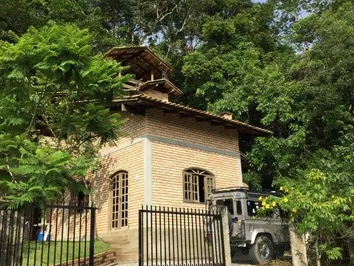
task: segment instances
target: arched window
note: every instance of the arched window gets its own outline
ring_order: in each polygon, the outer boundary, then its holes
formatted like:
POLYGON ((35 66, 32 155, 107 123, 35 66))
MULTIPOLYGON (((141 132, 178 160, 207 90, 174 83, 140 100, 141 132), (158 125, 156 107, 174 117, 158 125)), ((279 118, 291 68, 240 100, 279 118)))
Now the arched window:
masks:
POLYGON ((128 225, 128 173, 124 171, 120 171, 115 174, 111 177, 112 187, 112 211, 111 224, 112 228, 120 228, 128 225))
POLYGON ((214 176, 210 173, 204 170, 198 169, 188 169, 183 172, 184 194, 184 200, 190 202, 194 202, 201 203, 205 202, 214 187, 214 176))

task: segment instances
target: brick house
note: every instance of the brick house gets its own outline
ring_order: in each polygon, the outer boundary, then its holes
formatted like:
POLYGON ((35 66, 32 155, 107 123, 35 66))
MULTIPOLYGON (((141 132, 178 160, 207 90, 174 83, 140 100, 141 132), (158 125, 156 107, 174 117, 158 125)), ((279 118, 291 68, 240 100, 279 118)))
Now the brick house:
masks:
POLYGON ((111 109, 120 112, 122 119, 126 119, 121 135, 116 145, 103 148, 100 152, 102 167, 94 174, 92 199, 98 209, 96 228, 98 237, 110 243, 117 249, 120 262, 137 260, 138 234, 138 211, 142 205, 147 205, 192 208, 204 208, 204 203, 211 189, 223 187, 242 186, 242 176, 240 154, 238 141, 240 135, 269 136, 272 132, 232 119, 231 114, 215 115, 170 102, 183 92, 166 78, 173 69, 147 47, 123 47, 110 49, 105 55, 113 58, 129 68, 128 72, 136 77, 123 86, 128 95, 121 99, 116 99, 111 109))

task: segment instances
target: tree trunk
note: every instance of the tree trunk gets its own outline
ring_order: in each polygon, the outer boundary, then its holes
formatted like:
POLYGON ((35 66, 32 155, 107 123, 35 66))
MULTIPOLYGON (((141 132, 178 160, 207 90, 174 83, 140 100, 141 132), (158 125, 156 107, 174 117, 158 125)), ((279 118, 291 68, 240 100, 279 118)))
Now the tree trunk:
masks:
POLYGON ((293 224, 289 226, 290 236, 291 249, 292 257, 292 262, 293 266, 308 266, 306 243, 304 235, 299 235, 297 231, 295 226, 293 224))
POLYGON ((350 262, 349 266, 354 266, 354 239, 350 237, 348 237, 347 240, 348 250, 350 258, 350 262))
POLYGON ((321 266, 321 262, 320 258, 321 259, 320 257, 318 245, 318 240, 319 236, 317 235, 316 234, 315 244, 316 260, 316 264, 317 266, 321 266))

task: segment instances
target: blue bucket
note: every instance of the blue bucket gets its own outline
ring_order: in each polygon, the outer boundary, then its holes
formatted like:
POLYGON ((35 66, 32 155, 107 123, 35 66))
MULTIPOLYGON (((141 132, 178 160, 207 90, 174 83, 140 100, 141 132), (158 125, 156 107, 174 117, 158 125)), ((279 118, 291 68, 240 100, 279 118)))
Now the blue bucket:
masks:
POLYGON ((49 241, 50 239, 50 235, 48 234, 45 240, 45 233, 44 232, 40 232, 37 237, 37 241, 49 241))

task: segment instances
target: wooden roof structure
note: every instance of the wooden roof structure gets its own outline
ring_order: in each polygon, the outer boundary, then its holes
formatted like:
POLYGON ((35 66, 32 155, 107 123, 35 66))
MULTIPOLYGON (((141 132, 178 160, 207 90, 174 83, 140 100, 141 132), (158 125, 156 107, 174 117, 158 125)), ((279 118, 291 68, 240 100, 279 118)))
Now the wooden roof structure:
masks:
POLYGON ((203 111, 191 108, 178 104, 148 96, 143 92, 151 89, 165 93, 173 97, 181 95, 182 91, 165 77, 172 71, 172 67, 167 63, 156 55, 152 50, 144 46, 130 46, 126 47, 114 47, 107 52, 105 56, 113 58, 118 61, 124 66, 130 66, 129 72, 135 74, 135 78, 122 86, 129 92, 134 94, 120 99, 113 100, 113 105, 124 106, 124 108, 130 112, 138 114, 145 114, 146 108, 156 108, 163 109, 165 113, 179 113, 181 117, 194 117, 198 121, 207 121, 214 125, 221 125, 228 129, 237 129, 240 134, 258 136, 269 136, 273 134, 271 131, 257 127, 235 120, 220 115, 216 115, 203 111))
POLYGON ((172 71, 172 67, 168 63, 164 61, 155 54, 150 48, 143 46, 130 46, 126 47, 115 47, 109 50, 104 56, 111 57, 120 62, 121 62, 122 66, 130 66, 130 71, 136 75, 136 80, 151 80, 151 76, 153 75, 154 79, 160 79, 165 77, 172 71))
POLYGON ((211 125, 219 125, 223 126, 228 129, 237 129, 240 135, 249 135, 262 137, 271 136, 274 132, 247 124, 237 120, 227 119, 219 115, 215 115, 207 112, 196 109, 191 108, 178 104, 170 102, 167 102, 153 98, 143 95, 133 95, 131 96, 127 96, 122 99, 117 99, 113 100, 113 104, 123 105, 128 108, 129 112, 140 114, 144 114, 146 108, 150 108, 154 107, 162 109, 166 113, 179 113, 181 117, 194 117, 198 121, 207 121, 211 123, 211 125))
POLYGON ((166 93, 173 96, 173 97, 182 95, 183 93, 180 89, 167 79, 157 79, 159 80, 154 80, 145 82, 140 85, 138 89, 138 90, 143 92, 148 89, 153 89, 161 92, 166 93))

